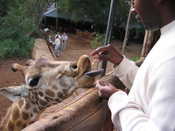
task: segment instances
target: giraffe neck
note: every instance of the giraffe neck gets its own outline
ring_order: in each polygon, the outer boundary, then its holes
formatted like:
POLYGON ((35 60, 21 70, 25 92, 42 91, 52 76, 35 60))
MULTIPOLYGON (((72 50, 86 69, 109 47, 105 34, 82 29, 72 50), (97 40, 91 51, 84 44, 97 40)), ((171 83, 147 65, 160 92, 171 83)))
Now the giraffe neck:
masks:
POLYGON ((12 130, 19 131, 21 130, 31 123, 35 121, 39 112, 40 111, 38 107, 29 101, 29 99, 23 97, 19 100, 15 102, 10 106, 6 115, 1 125, 2 125, 2 130, 4 131, 8 131, 12 130))
POLYGON ((45 109, 47 107, 51 106, 51 105, 59 103, 63 101, 63 100, 71 95, 75 89, 75 87, 72 88, 68 87, 66 89, 66 85, 61 85, 57 83, 55 84, 54 84, 50 86, 37 88, 38 89, 31 89, 29 94, 29 98, 31 102, 32 103, 34 104, 41 110, 45 109))
POLYGON ((4 126, 3 125, 4 129, 15 130, 20 130, 27 126, 29 124, 35 121, 38 117, 39 112, 47 107, 52 105, 63 101, 63 100, 71 95, 75 89, 75 85, 71 84, 70 83, 68 87, 66 84, 66 82, 64 83, 63 79, 61 82, 53 84, 52 86, 48 86, 45 88, 39 88, 41 87, 35 88, 30 88, 28 92, 28 96, 26 96, 22 97, 19 101, 14 102, 10 108, 6 120, 7 120, 5 125, 4 126), (72 85, 71 87, 69 86, 72 85))
POLYGON ((53 91, 52 89, 44 89, 46 90, 40 89, 42 90, 37 90, 36 92, 36 90, 31 92, 31 102, 37 106, 39 110, 42 110, 50 106, 61 102, 66 98, 69 96, 68 93, 68 91, 66 90, 53 91))

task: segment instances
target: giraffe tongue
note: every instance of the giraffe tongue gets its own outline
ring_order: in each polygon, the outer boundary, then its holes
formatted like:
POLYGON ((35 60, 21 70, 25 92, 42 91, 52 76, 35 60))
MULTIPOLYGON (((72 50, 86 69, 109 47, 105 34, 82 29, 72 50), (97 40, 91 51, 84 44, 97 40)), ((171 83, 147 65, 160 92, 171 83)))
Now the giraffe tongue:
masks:
POLYGON ((101 70, 98 70, 87 72, 84 74, 90 77, 94 77, 99 75, 103 73, 104 71, 104 69, 99 69, 101 70))

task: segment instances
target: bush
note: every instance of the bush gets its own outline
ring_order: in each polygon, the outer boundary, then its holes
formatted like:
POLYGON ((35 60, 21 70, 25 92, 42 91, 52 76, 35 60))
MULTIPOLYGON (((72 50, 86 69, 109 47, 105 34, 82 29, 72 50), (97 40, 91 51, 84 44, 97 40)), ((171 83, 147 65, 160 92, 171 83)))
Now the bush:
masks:
POLYGON ((90 43, 91 47, 92 48, 96 48, 103 45, 105 37, 104 34, 99 34, 97 33, 93 39, 92 39, 90 43))
POLYGON ((26 38, 24 39, 23 39, 15 41, 12 39, 7 39, 0 42, 0 58, 5 58, 20 57, 29 57, 30 55, 31 50, 33 47, 33 40, 31 39, 26 38))
POLYGON ((135 62, 139 60, 141 58, 138 56, 134 56, 129 60, 135 61, 135 62))
POLYGON ((28 34, 31 32, 36 32, 37 27, 33 22, 33 18, 25 14, 27 9, 23 6, 24 4, 24 2, 19 0, 15 0, 16 4, 15 2, 14 5, 9 7, 6 15, 2 17, 0 17, 0 27, 1 25, 0 32, 0 58, 19 57, 29 57, 31 52, 31 50, 33 47, 33 38, 31 38, 28 34))

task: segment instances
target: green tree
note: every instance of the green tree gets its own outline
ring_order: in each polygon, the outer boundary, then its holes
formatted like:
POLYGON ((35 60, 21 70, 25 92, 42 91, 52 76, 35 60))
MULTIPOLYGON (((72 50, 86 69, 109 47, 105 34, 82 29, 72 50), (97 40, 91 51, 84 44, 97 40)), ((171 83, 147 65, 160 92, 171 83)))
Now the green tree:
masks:
POLYGON ((6 15, 8 8, 9 4, 11 3, 10 0, 0 0, 0 17, 4 16, 5 15, 6 15))
POLYGON ((39 33, 39 25, 42 17, 42 13, 47 9, 47 7, 49 0, 12 0, 14 1, 7 0, 3 0, 1 1, 5 6, 7 8, 0 8, 0 10, 4 10, 4 12, 0 17, 0 24, 1 28, 0 29, 0 58, 15 57, 26 57, 30 56, 30 53, 33 46, 33 39, 30 35, 32 32, 39 33))
POLYGON ((108 10, 109 2, 111 1, 101 0, 95 0, 97 1, 91 0, 61 0, 57 2, 61 10, 65 12, 69 13, 69 14, 72 18, 72 19, 76 20, 76 21, 85 19, 90 20, 97 21, 95 22, 100 23, 105 20, 106 16, 107 12, 108 14, 108 10))
MULTIPOLYGON (((83 0, 59 0, 58 3, 60 10, 61 10, 68 13, 72 18, 72 19, 76 20, 80 20, 87 19, 92 20, 96 23, 103 24, 107 22, 108 14, 109 13, 110 1, 102 0, 83 0)), ((127 2, 123 1, 124 0, 119 0, 117 4, 117 8, 115 17, 116 17, 117 22, 122 22, 120 21, 126 20, 127 15, 129 7, 127 2)))

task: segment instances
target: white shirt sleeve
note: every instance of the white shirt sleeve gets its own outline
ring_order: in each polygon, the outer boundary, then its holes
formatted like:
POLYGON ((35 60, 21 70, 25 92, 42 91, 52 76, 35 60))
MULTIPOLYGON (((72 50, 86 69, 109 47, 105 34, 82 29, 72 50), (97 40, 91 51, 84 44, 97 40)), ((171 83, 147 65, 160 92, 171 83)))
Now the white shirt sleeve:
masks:
POLYGON ((174 71, 172 71, 174 63, 175 62, 169 61, 155 69, 152 73, 152 77, 150 81, 149 80, 149 85, 147 93, 149 98, 149 102, 148 113, 145 113, 143 109, 142 105, 140 105, 129 96, 123 92, 122 91, 118 92, 117 92, 111 96, 108 102, 108 104, 112 114, 112 120, 114 124, 119 130, 126 131, 174 131, 175 129, 175 75, 174 71))
POLYGON ((136 74, 138 69, 138 66, 135 64, 136 63, 130 60, 125 57, 124 58, 120 64, 114 69, 114 75, 118 77, 123 83, 126 87, 130 89, 132 85, 136 74))

